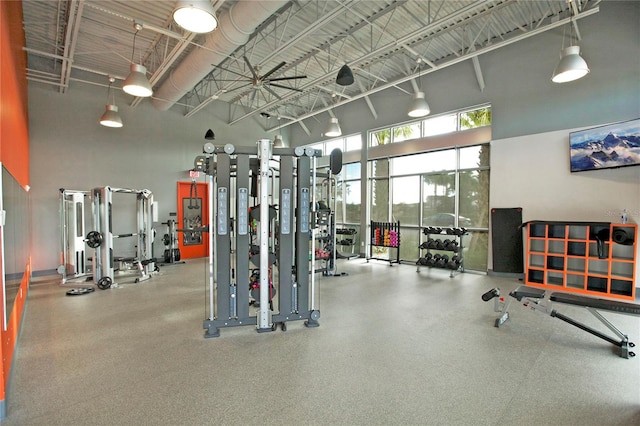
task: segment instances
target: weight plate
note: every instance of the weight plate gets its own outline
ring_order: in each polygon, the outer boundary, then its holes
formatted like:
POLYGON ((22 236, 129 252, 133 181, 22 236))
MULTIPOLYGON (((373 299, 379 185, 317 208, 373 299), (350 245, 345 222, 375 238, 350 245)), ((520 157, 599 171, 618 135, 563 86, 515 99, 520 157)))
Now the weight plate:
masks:
POLYGON ((92 248, 96 248, 100 246, 103 240, 103 237, 101 233, 97 231, 92 231, 87 234, 86 241, 88 246, 92 248))
POLYGON ((88 294, 93 292, 96 290, 93 288, 73 288, 75 289, 71 289, 66 292, 66 295, 72 296, 88 294))
POLYGON ((112 279, 109 277, 102 277, 97 283, 98 288, 102 289, 103 290, 110 288, 112 284, 112 279))

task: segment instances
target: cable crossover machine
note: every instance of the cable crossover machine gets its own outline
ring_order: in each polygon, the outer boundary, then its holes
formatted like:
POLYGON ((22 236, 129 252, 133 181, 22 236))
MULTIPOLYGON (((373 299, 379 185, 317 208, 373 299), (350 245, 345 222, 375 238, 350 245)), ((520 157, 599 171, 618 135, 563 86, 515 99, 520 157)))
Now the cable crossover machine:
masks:
POLYGON ((203 323, 206 338, 220 337, 220 328, 255 324, 258 332, 275 331, 279 324, 284 332, 288 321, 303 320, 306 327, 318 327, 320 313, 314 274, 310 274, 310 250, 313 257, 313 231, 310 218, 315 214, 315 173, 316 159, 322 152, 311 148, 273 148, 271 140, 263 139, 254 146, 215 145, 211 143, 204 144, 203 155, 195 157, 194 170, 204 172, 207 179, 210 203, 208 214, 209 250, 207 278, 207 317, 203 323), (272 167, 271 163, 279 163, 278 167, 272 167))

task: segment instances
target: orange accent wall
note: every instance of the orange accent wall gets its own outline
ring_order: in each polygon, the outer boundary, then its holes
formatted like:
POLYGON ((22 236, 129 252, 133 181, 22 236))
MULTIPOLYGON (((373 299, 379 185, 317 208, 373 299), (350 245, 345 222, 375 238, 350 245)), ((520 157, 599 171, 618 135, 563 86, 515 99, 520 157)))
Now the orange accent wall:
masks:
MULTIPOLYGON (((209 232, 202 233, 201 244, 185 245, 184 240, 185 233, 178 231, 178 246, 180 250, 180 255, 182 259, 195 258, 208 256, 209 238, 209 232)), ((184 203, 189 204, 189 199, 192 194, 191 189, 192 182, 178 182, 178 187, 177 192, 178 196, 177 203, 177 225, 178 229, 185 229, 184 216, 190 212, 184 210, 184 203)), ((208 192, 208 183, 197 182, 197 198, 201 200, 202 204, 201 215, 201 226, 208 226, 208 209, 209 205, 208 192)))
POLYGON ((26 52, 22 49, 25 45, 25 38, 22 26, 22 1, 0 1, 0 41, 1 45, 0 76, 0 160, 7 169, 23 187, 29 184, 29 148, 28 125, 28 99, 26 73, 26 52))
MULTIPOLYGON (((9 172, 20 184, 24 189, 29 183, 29 146, 28 123, 28 99, 26 73, 26 52, 22 49, 26 45, 24 32, 22 28, 23 17, 22 10, 22 1, 0 1, 0 160, 9 172)), ((6 401, 6 389, 19 330, 25 301, 27 296, 31 274, 30 261, 25 267, 25 273, 14 306, 10 309, 11 315, 8 319, 7 330, 0 326, 1 346, 0 344, 2 368, 0 370, 2 377, 0 381, 0 402, 6 401)), ((2 300, 1 308, 4 317, 4 300, 2 300)), ((11 251, 11 246, 5 248, 11 251)))

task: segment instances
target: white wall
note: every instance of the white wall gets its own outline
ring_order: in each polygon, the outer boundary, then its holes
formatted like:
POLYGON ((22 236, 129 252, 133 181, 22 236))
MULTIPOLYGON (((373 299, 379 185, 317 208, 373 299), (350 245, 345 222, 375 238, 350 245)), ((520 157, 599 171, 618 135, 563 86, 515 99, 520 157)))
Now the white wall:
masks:
MULTIPOLYGON (((630 223, 640 223, 640 166, 571 173, 569 163, 569 133, 583 128, 557 131, 496 140, 491 143, 491 171, 490 208, 504 208, 523 207, 523 221, 539 220, 554 221, 593 221, 619 223, 621 210, 627 209, 630 223)), ((640 249, 636 256, 640 264, 640 249)), ((640 277, 638 267, 635 276, 640 277)))

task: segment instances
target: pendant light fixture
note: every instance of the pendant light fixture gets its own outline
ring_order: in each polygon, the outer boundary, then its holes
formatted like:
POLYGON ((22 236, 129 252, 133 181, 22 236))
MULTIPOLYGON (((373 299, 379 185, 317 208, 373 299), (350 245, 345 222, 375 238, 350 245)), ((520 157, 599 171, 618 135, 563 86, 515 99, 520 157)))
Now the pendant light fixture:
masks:
POLYGON ((334 117, 331 117, 325 132, 324 133, 325 136, 332 137, 337 137, 342 135, 342 132, 339 123, 338 118, 334 117))
MULTIPOLYGON (((281 129, 279 126, 278 131, 278 134, 274 136, 273 147, 276 148, 280 148, 285 147, 282 137, 281 133, 281 129)), ((281 118, 278 114, 277 118, 278 122, 278 126, 280 123, 281 118)))
POLYGON ((179 0, 173 13, 173 19, 179 26, 188 31, 195 33, 208 33, 213 31, 217 28, 218 22, 216 18, 214 9, 208 0, 179 0))
POLYGON ((419 57, 417 61, 418 62, 419 72, 418 71, 419 91, 416 84, 416 91, 413 95, 413 101, 410 109, 408 112, 408 116, 413 118, 424 117, 430 113, 430 108, 426 100, 425 94, 422 90, 421 69, 421 65, 422 61, 419 57))
POLYGON ((569 43, 570 45, 566 48, 564 48, 564 32, 563 35, 563 48, 561 54, 561 58, 553 73, 552 80, 555 83, 563 83, 573 81, 581 78, 590 72, 589 68, 585 60, 580 55, 580 47, 577 45, 572 45, 573 41, 573 23, 572 14, 569 24, 570 28, 569 43))
POLYGON ((123 123, 121 118, 118 113, 118 108, 115 104, 115 97, 114 95, 112 103, 109 103, 109 98, 111 94, 111 86, 115 79, 116 78, 109 76, 109 85, 108 90, 106 110, 101 117, 99 123, 104 126, 108 127, 117 128, 123 127, 123 123))
POLYGON ((348 86, 354 83, 354 76, 352 71, 346 63, 340 69, 337 75, 336 80, 336 84, 343 86, 348 86))
POLYGON ((135 30, 133 42, 133 49, 130 69, 130 73, 123 83, 123 90, 130 95, 138 97, 150 97, 153 93, 151 85, 146 76, 146 69, 143 65, 134 63, 135 49, 135 42, 137 34, 142 28, 141 24, 134 22, 134 28, 135 30))

